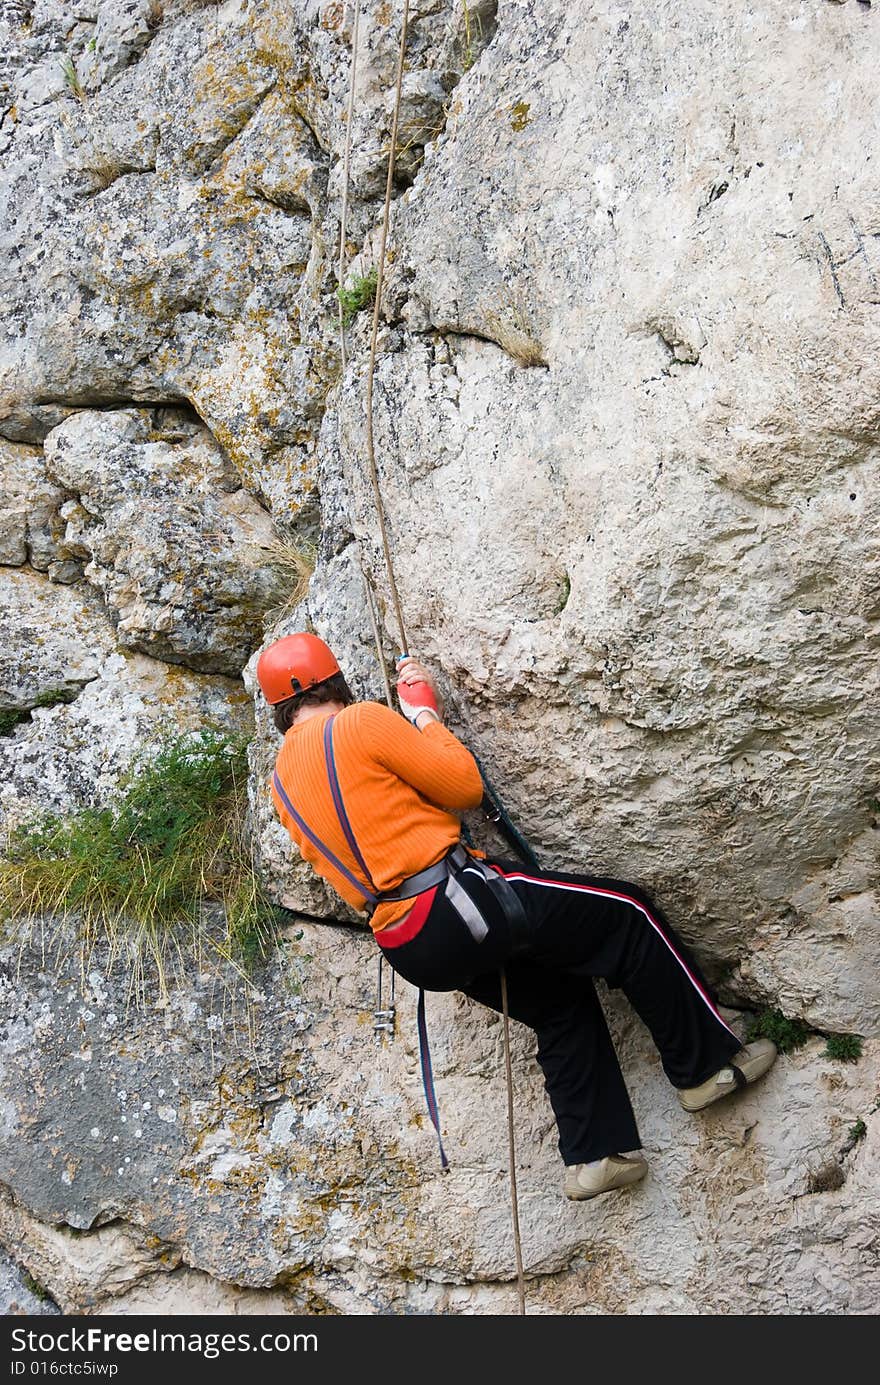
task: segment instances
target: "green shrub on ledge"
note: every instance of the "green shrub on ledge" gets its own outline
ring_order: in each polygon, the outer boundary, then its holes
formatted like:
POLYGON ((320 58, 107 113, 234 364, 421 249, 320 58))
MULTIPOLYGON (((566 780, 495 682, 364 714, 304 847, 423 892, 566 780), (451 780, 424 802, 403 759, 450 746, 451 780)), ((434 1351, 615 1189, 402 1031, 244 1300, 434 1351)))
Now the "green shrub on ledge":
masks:
POLYGON ((180 925, 189 925, 192 938, 199 939, 207 905, 221 905, 226 922, 226 938, 211 937, 210 946, 228 960, 248 962, 264 951, 276 914, 255 873, 246 833, 247 739, 211 727, 162 741, 149 759, 143 758, 128 775, 115 802, 104 808, 86 808, 68 816, 52 815, 13 830, 0 863, 0 916, 6 922, 75 916, 85 953, 104 938, 111 943, 111 958, 127 950, 142 966, 145 955, 155 960, 163 986, 166 955, 180 948, 180 925))
POLYGON ((832 1034, 826 1036, 826 1047, 821 1056, 839 1061, 848 1062, 856 1062, 862 1056, 863 1042, 861 1036, 850 1034, 832 1034))
POLYGON ((766 1009, 755 1016, 748 1028, 746 1036, 747 1042, 759 1038, 766 1038, 772 1041, 781 1053, 791 1052, 804 1045, 810 1036, 810 1030, 802 1020, 786 1018, 778 1009, 766 1009))

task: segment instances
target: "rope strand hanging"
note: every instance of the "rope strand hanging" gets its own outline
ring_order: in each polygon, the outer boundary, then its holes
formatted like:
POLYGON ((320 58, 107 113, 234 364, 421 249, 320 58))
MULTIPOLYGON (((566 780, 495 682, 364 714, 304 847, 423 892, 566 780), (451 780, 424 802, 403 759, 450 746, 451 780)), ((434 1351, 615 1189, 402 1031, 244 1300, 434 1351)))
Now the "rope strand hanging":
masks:
POLYGON ((373 397, 381 303, 384 281, 385 262, 397 145, 398 126, 409 9, 409 0, 403 0, 403 4, 387 175, 377 268, 377 276, 366 381, 365 415, 367 456, 389 585, 398 628, 400 654, 407 652, 408 643, 398 588, 395 577, 379 483, 375 452, 373 424, 373 397))
MULTIPOLYGON (((389 154, 377 266, 377 274, 365 391, 365 425, 367 460, 390 592, 398 629, 400 654, 408 652, 408 641, 390 547, 376 461, 373 422, 373 402, 379 328, 398 132, 404 62, 408 28, 409 0, 403 0, 389 154)), ((503 967, 500 972, 508 1125, 508 1156, 513 1237, 516 1262, 518 1313, 525 1316, 525 1289, 518 1205, 514 1127, 513 1081, 510 1041, 507 978, 503 967)), ((352 44, 352 57, 344 163, 344 178, 338 274, 340 290, 344 282, 351 147, 359 32, 359 3, 356 2, 352 44)), ((370 582, 362 565, 377 654, 385 682, 386 698, 390 707, 392 702, 370 582)), ((340 300, 341 363, 344 371, 346 363, 342 304, 340 300)))

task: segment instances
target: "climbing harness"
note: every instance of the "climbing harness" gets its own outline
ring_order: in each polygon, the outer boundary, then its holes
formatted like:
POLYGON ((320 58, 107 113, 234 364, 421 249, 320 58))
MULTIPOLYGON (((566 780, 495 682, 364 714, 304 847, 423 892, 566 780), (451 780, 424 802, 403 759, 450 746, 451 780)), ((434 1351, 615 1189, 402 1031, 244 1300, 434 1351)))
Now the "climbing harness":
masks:
MULTIPOLYGON (((376 462, 373 427, 373 393, 385 265, 409 12, 409 0, 403 0, 390 142, 367 371, 365 408, 367 457, 382 548, 399 635, 401 653, 409 647, 393 565, 376 462)), ((508 1145, 513 1237, 516 1257, 519 1315, 525 1315, 524 1277, 517 1197, 512 1071, 506 973, 502 967, 500 973, 508 1115, 508 1145)), ((356 0, 344 166, 344 182, 340 232, 339 287, 344 283, 348 199, 359 29, 359 0, 356 0)), ((427 1096, 430 1090, 429 1110, 440 1146, 442 1167, 448 1166, 440 1135, 439 1119, 433 1099, 433 1082, 424 1016, 424 991, 419 992, 419 1027, 423 1079, 427 1096), (421 1033, 425 1033, 425 1047, 421 1047, 421 1033)), ((494 792, 483 778, 489 805, 488 815, 516 849, 530 865, 538 865, 533 853, 516 831, 494 792)), ((378 660, 383 671, 388 705, 393 706, 369 584, 362 568, 372 616, 378 660)), ((382 961, 380 954, 377 1008, 374 1014, 374 1029, 380 1021, 382 961)), ((340 301, 341 360, 344 369, 346 359, 342 305, 340 301)), ((394 1010, 392 1001, 389 1030, 393 1034, 394 1010)), ((512 887, 506 887, 521 911, 512 887)))
MULTIPOLYGON (((303 834, 315 848, 367 901, 372 911, 381 902, 413 899, 431 888, 443 885, 447 901, 460 917, 476 942, 482 942, 488 934, 488 924, 482 913, 456 877, 466 867, 478 870, 497 897, 513 928, 520 924, 525 925, 525 917, 518 898, 509 883, 502 875, 473 856, 460 844, 454 845, 438 862, 405 879, 392 891, 378 891, 360 849, 346 810, 339 782, 333 742, 335 714, 327 717, 323 730, 323 746, 326 770, 334 809, 344 836, 361 873, 356 876, 309 825, 290 799, 276 770, 273 776, 273 785, 282 803, 303 834)), ((437 1136, 442 1169, 448 1168, 448 1160, 443 1146, 428 1043, 424 990, 420 988, 418 1006, 418 1024, 421 1065, 426 1102, 437 1136)), ((393 1012, 382 1014, 382 1021, 387 1025, 394 1020, 393 1012)), ((381 979, 380 975, 380 1002, 377 1010, 381 1012, 381 979)))

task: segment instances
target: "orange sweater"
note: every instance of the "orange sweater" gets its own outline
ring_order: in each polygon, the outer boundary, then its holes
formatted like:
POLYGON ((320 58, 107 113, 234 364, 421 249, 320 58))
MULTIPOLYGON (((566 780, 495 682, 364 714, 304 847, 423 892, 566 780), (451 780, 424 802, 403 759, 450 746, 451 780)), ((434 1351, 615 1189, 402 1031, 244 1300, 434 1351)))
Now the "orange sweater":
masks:
MULTIPOLYGON (((482 797, 482 781, 474 757, 448 729, 433 720, 421 732, 382 703, 363 702, 350 705, 338 714, 333 729, 333 747, 341 795, 356 842, 378 892, 395 889, 403 879, 437 862, 460 837, 460 823, 454 812, 480 805, 482 797)), ((346 840, 333 804, 322 742, 327 716, 314 715, 287 732, 275 766, 286 794, 311 830, 359 880, 364 875, 346 840)), ((367 900, 326 859, 301 832, 273 787, 272 797, 281 820, 303 856, 345 901, 363 911, 367 900)), ((375 932, 401 919, 412 907, 413 900, 380 903, 370 921, 375 932)))

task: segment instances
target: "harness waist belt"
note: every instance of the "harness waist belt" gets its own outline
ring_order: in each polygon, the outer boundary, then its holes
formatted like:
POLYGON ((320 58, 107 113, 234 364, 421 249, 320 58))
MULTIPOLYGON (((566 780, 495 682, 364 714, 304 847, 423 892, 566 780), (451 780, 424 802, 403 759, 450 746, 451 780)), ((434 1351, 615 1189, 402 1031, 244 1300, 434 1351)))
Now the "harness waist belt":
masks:
MULTIPOLYGON (((479 872, 496 898, 507 920, 515 953, 521 950, 529 932, 525 911, 515 891, 502 874, 471 855, 458 842, 442 860, 425 870, 405 879, 397 890, 380 895, 378 899, 407 899, 421 894, 442 882, 446 899, 468 928, 475 942, 482 942, 488 934, 488 924, 480 909, 457 878, 466 865, 479 872)), ((405 929, 407 922, 405 918, 377 935, 381 939, 383 933, 387 934, 388 944, 392 947, 396 929, 405 929)))
POLYGON ((460 869, 472 859, 459 842, 452 847, 442 859, 431 866, 403 880, 399 886, 392 891, 382 892, 378 897, 378 902, 403 900, 415 897, 432 887, 444 881, 455 871, 460 869))

